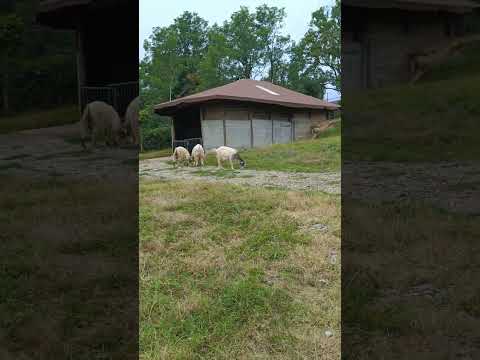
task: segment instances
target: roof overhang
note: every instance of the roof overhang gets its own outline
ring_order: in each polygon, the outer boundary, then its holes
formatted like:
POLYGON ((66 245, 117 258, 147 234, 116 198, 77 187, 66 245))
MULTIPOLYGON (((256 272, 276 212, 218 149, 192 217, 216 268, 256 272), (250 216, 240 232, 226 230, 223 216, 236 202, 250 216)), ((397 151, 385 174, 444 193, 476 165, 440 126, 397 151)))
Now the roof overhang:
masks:
POLYGON ((199 105, 212 101, 220 101, 224 100, 229 101, 235 101, 246 102, 254 104, 259 104, 279 106, 292 109, 319 110, 338 110, 341 106, 330 102, 329 105, 308 105, 290 102, 282 101, 273 102, 268 100, 248 98, 249 97, 227 96, 223 96, 214 95, 210 96, 199 97, 192 99, 179 99, 159 104, 154 106, 155 113, 159 115, 172 116, 177 112, 190 106, 199 105))
POLYGON ((40 24, 60 29, 77 29, 81 18, 81 13, 93 0, 47 0, 40 2, 36 17, 36 21, 40 24))
POLYGON ((40 24, 49 26, 54 28, 65 29, 76 29, 84 22, 88 23, 90 15, 98 11, 105 11, 112 12, 112 17, 115 8, 128 4, 132 0, 45 0, 40 2, 37 13, 36 20, 40 24))

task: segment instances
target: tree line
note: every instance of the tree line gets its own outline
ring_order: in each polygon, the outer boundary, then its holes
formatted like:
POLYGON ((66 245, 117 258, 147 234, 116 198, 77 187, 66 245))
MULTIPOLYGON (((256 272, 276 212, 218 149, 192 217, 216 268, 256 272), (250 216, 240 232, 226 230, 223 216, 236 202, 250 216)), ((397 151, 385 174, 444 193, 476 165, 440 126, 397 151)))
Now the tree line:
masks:
POLYGON ((327 88, 341 91, 340 33, 341 20, 340 1, 336 0, 334 7, 321 7, 312 13, 307 31, 299 41, 295 41, 283 32, 286 13, 284 8, 265 5, 259 6, 252 11, 246 7, 242 7, 221 24, 212 25, 195 13, 186 11, 178 17, 168 26, 154 28, 152 33, 144 43, 145 56, 140 63, 140 85, 143 107, 141 111, 142 132, 145 148, 156 147, 169 142, 168 120, 157 116, 152 111, 153 105, 214 87, 220 86, 244 78, 264 80, 322 99, 327 88))
POLYGON ((35 23, 35 17, 38 6, 38 0, 4 0, 0 6, 0 78, 1 82, 0 113, 6 115, 36 109, 53 107, 58 105, 71 104, 75 103, 77 99, 76 76, 75 39, 73 32, 60 32, 40 26, 35 23))

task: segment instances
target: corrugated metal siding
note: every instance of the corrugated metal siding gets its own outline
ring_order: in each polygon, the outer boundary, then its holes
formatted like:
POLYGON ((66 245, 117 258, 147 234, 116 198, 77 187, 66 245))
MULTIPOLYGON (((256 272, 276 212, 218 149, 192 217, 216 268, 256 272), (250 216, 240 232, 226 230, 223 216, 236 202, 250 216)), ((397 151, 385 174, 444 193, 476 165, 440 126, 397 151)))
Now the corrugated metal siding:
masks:
POLYGON ((295 140, 303 139, 308 138, 311 136, 311 125, 312 123, 308 114, 309 113, 296 113, 294 116, 294 130, 295 134, 294 136, 295 140))
POLYGON ((215 148, 224 145, 224 137, 223 124, 223 120, 203 120, 201 126, 202 124, 202 130, 204 147, 207 149, 215 148))
POLYGON ((253 147, 272 145, 272 121, 267 119, 253 119, 253 147))
POLYGON ((249 120, 225 120, 226 132, 226 145, 235 148, 251 148, 251 125, 249 120))
POLYGON ((292 140, 292 125, 287 114, 272 114, 273 124, 273 140, 274 144, 290 143, 292 140))

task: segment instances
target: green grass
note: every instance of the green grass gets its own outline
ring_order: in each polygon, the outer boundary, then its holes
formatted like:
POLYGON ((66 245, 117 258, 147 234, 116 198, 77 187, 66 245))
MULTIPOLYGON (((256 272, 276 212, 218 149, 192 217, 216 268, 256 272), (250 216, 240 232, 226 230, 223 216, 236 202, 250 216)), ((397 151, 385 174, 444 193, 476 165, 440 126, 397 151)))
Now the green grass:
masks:
POLYGON ((478 95, 480 91, 480 75, 472 75, 470 77, 417 84, 413 86, 408 85, 378 90, 367 91, 344 98, 344 108, 349 110, 344 112, 344 121, 349 125, 343 129, 349 133, 343 138, 342 149, 342 158, 348 160, 393 161, 413 161, 474 160, 480 158, 480 149, 477 145, 480 140, 480 134, 477 129, 480 106, 478 95))
POLYGON ((415 85, 406 85, 376 90, 364 91, 343 97, 344 119, 348 125, 343 129, 348 132, 342 143, 342 157, 347 160, 396 161, 413 161, 478 160, 480 156, 480 149, 477 145, 480 140, 480 134, 477 130, 480 113, 480 104, 477 97, 480 92, 480 41, 465 47, 461 52, 442 63, 435 66, 415 85))
POLYGON ((171 156, 172 154, 172 150, 169 148, 165 148, 167 149, 153 150, 139 153, 139 159, 142 160, 155 158, 171 156))
POLYGON ((199 181, 194 183, 143 181, 140 187, 140 358, 147 360, 159 359, 314 358, 339 358, 340 344, 340 266, 328 263, 328 254, 331 249, 340 250, 339 238, 334 234, 340 227, 339 197, 316 193, 306 193, 250 188, 219 184, 212 186, 199 181), (327 223, 331 231, 319 234, 303 230, 317 222, 327 223), (326 338, 323 334, 326 329, 332 329, 337 335, 333 338, 326 338), (329 280, 329 286, 321 287, 318 278, 329 280))
POLYGON ((0 134, 24 130, 42 128, 54 126, 58 126, 78 122, 79 120, 78 106, 74 105, 69 105, 49 110, 41 110, 18 114, 0 119, 0 134))
POLYGON ((54 178, 49 179, 2 175, 4 183, 0 190, 0 243, 2 258, 0 282, 0 310, 3 314, 0 323, 4 341, 3 350, 12 358, 35 357, 41 352, 47 352, 51 358, 63 359, 122 358, 136 350, 135 346, 137 329, 129 319, 136 315, 137 300, 137 273, 126 271, 136 267, 137 235, 136 217, 137 211, 137 188, 127 181, 114 186, 108 181, 82 179, 78 180, 54 178))
MULTIPOLYGON (((371 204, 344 198, 343 203, 348 210, 343 219, 348 225, 342 231, 342 248, 349 256, 343 258, 343 266, 349 270, 342 274, 342 319, 343 329, 348 335, 342 346, 348 347, 350 353, 369 354, 366 358, 376 358, 375 354, 396 353, 399 347, 408 342, 410 355, 423 352, 426 344, 433 343, 439 338, 461 339, 467 348, 477 342, 477 332, 471 325, 480 317, 480 286, 473 280, 478 272, 479 243, 480 229, 477 215, 457 214, 434 208, 430 204, 416 203, 371 204), (413 287, 425 284, 438 291, 431 296, 409 295, 413 287)), ((438 344, 437 353, 444 353, 451 344, 438 344)))
POLYGON ((430 71, 425 74, 420 80, 422 82, 429 82, 442 80, 446 80, 470 77, 471 76, 480 74, 480 69, 479 65, 480 61, 480 41, 476 41, 465 46, 465 47, 445 61, 432 67, 430 71))
MULTIPOLYGON (((327 130, 318 139, 297 141, 289 144, 278 144, 266 147, 251 149, 239 152, 241 156, 246 162, 246 169, 267 170, 293 172, 312 172, 339 171, 341 162, 341 128, 340 123, 335 127, 327 130)), ((206 164, 216 166, 216 159, 214 155, 208 154, 206 164)), ((228 163, 224 163, 224 167, 229 167, 228 163)), ((238 167, 238 163, 234 164, 238 167)))

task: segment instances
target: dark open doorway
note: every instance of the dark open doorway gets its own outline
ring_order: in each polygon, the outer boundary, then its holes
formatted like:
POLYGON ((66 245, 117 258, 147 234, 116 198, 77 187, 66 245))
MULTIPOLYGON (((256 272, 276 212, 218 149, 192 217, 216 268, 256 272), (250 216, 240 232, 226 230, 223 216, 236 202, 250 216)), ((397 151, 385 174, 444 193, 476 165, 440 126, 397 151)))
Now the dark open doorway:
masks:
POLYGON ((175 138, 174 140, 182 140, 194 138, 202 138, 200 115, 200 111, 199 107, 191 107, 182 110, 176 113, 173 117, 173 122, 175 138))

